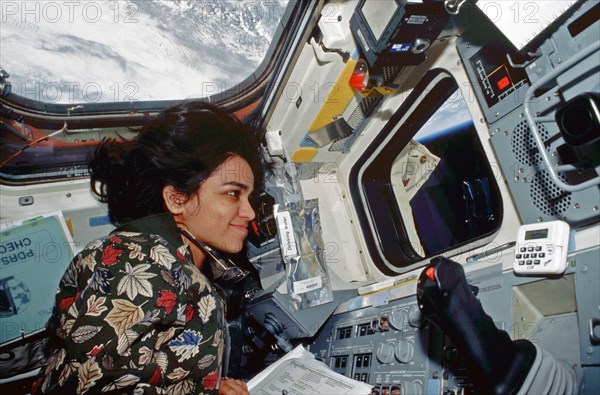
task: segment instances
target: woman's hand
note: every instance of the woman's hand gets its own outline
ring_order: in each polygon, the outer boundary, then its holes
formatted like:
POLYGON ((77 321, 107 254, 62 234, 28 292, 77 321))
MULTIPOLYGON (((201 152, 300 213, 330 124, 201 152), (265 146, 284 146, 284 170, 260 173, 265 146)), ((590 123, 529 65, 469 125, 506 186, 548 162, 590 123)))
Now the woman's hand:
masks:
POLYGON ((241 380, 226 378, 221 379, 218 395, 250 395, 247 386, 245 382, 241 380))

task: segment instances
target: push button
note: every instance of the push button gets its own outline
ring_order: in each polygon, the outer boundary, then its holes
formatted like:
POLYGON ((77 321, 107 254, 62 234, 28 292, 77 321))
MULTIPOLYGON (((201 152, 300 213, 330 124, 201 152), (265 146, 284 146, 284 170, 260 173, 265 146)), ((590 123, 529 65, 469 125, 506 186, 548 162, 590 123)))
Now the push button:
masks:
POLYGON ((433 281, 435 280, 435 271, 434 267, 430 266, 432 267, 427 268, 425 273, 428 278, 433 281))

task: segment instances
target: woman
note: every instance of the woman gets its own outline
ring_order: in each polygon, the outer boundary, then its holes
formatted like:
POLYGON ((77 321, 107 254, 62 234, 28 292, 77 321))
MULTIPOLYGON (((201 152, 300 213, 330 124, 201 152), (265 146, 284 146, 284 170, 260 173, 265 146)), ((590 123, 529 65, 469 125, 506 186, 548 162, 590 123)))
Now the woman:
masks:
POLYGON ((204 103, 187 103, 167 109, 143 128, 135 139, 125 142, 103 141, 90 165, 92 189, 107 206, 111 220, 117 227, 109 236, 91 243, 74 258, 59 285, 54 312, 47 326, 50 331, 49 356, 33 389, 42 393, 98 393, 249 394, 243 381, 221 378, 226 338, 225 303, 217 290, 199 270, 212 259, 202 246, 228 253, 237 253, 243 248, 248 223, 255 215, 250 203, 251 195, 262 184, 262 173, 257 142, 251 130, 217 107, 204 103))

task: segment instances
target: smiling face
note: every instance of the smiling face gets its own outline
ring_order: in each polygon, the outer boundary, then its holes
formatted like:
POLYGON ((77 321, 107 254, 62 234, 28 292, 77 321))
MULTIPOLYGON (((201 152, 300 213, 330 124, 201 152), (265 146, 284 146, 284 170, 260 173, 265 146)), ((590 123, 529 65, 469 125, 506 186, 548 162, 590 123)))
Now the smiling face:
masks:
MULTIPOLYGON (((254 177, 252 170, 246 161, 238 156, 232 156, 220 165, 201 185, 198 191, 186 200, 181 200, 181 194, 177 194, 171 186, 164 187, 163 195, 168 208, 174 216, 176 222, 180 228, 186 229, 197 239, 211 247, 227 253, 236 253, 242 250, 247 233, 248 223, 255 218, 255 213, 251 206, 249 199, 253 191, 254 177)), ((192 250, 196 264, 200 264, 204 255, 192 244, 192 250)))

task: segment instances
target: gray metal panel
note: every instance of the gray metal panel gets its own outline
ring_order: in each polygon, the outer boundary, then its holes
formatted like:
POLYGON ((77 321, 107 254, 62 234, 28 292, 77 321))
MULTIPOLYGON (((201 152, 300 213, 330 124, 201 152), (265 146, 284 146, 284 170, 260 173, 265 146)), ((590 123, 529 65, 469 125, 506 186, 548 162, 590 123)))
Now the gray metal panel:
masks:
MULTIPOLYGON (((511 193, 512 197, 523 223, 532 223, 559 219, 564 220, 572 225, 597 220, 600 216, 600 193, 598 188, 594 187, 576 192, 565 192, 555 184, 541 162, 541 156, 537 153, 531 132, 520 108, 505 117, 492 127, 490 140, 498 161, 496 166, 500 168, 503 178, 511 193)), ((553 159, 557 160, 556 150, 559 145, 564 144, 556 123, 548 123, 538 124, 541 133, 549 144, 547 149, 553 159)), ((541 109, 558 100, 550 93, 540 98, 539 102, 534 104, 536 109, 541 109)), ((564 181, 568 180, 563 173, 564 181)))
MULTIPOLYGON (((470 59, 478 54, 485 47, 476 43, 468 38, 459 37, 457 41, 457 47, 470 80, 475 84, 474 89, 478 102, 488 124, 493 124, 512 111, 521 104, 526 92, 530 85, 525 83, 517 87, 514 91, 498 102, 490 107, 487 105, 486 100, 482 92, 483 87, 478 85, 477 71, 471 65, 470 59)), ((504 59, 504 64, 508 61, 504 59)))
POLYGON ((589 395, 597 395, 600 391, 600 367, 596 366, 592 367, 584 367, 584 389, 582 394, 589 395))
POLYGON ((600 72, 598 72, 600 59, 600 51, 595 51, 594 53, 572 68, 570 72, 562 75, 557 78, 557 83, 561 88, 561 93, 565 102, 583 93, 592 92, 600 92, 600 72), (585 78, 579 78, 574 82, 572 82, 574 76, 588 76, 585 78))
MULTIPOLYGON (((565 191, 557 185, 543 163, 531 131, 524 115, 523 103, 527 86, 520 87, 489 108, 480 87, 475 85, 474 90, 490 128, 490 139, 498 160, 498 166, 509 188, 522 221, 526 223, 562 219, 573 225, 593 222, 600 218, 600 191, 597 186, 574 192, 565 191)), ((556 81, 541 88, 530 107, 535 117, 537 127, 554 165, 558 164, 557 148, 565 143, 554 118, 556 111, 568 101, 581 94, 593 92, 600 95, 600 77, 597 50, 576 65, 556 77, 556 81)), ((525 64, 515 67, 524 69, 532 85, 584 49, 597 44, 600 37, 600 21, 596 21, 573 38, 568 27, 598 2, 592 1, 581 2, 579 8, 541 45, 537 53, 525 64)), ((471 81, 477 81, 477 73, 471 61, 485 46, 461 38, 457 46, 471 81)), ((570 185, 576 185, 596 177, 594 169, 587 169, 581 174, 575 171, 559 173, 560 181, 570 185)))
MULTIPOLYGON (((414 296, 393 300, 381 300, 379 306, 369 306, 362 308, 363 303, 352 303, 354 310, 349 307, 345 312, 331 316, 308 349, 336 372, 379 386, 401 385, 405 390, 414 389, 414 393, 441 393, 445 391, 457 393, 469 393, 473 388, 458 354, 449 340, 433 325, 414 319, 418 310, 414 296), (410 355, 397 352, 393 355, 383 352, 391 345, 395 351, 405 342, 410 342, 415 348, 410 355), (362 326, 376 327, 382 318, 389 320, 389 328, 385 330, 377 329, 370 333, 361 332, 362 326), (370 356, 370 366, 356 366, 357 356, 370 356), (403 361, 398 356, 409 355, 410 359, 403 361), (346 364, 342 365, 337 362, 342 358, 346 358, 346 364), (340 336, 341 331, 351 336, 340 336)), ((502 273, 500 265, 469 272, 468 281, 479 288, 478 296, 487 314, 491 316, 498 327, 508 332, 513 339, 529 339, 555 357, 571 365, 580 364, 580 343, 577 332, 579 315, 575 310, 574 271, 580 268, 578 254, 576 267, 570 266, 564 276, 558 278, 526 277, 517 276, 510 272, 502 273), (538 298, 531 298, 532 309, 540 310, 535 321, 525 322, 514 316, 511 308, 515 298, 514 287, 532 287, 534 292, 542 291, 538 298), (571 299, 569 307, 553 308, 552 297, 571 299)), ((589 376, 598 371, 590 370, 586 375, 587 393, 598 393, 598 382, 589 376)), ((576 288, 584 287, 586 292, 598 292, 598 285, 576 283, 576 288)), ((586 261, 596 259, 596 267, 598 271, 598 249, 592 255, 586 257, 586 261)), ((598 272, 589 279, 598 283, 598 272)))
POLYGON ((344 290, 342 291, 334 291, 334 301, 309 308, 295 311, 290 310, 290 297, 276 291, 266 292, 253 298, 246 308, 246 314, 252 317, 261 325, 265 322, 265 317, 269 314, 276 319, 278 323, 282 325, 283 329, 281 336, 289 340, 313 336, 323 325, 340 303, 347 300, 356 295, 356 290, 344 290))
MULTIPOLYGON (((583 50, 590 45, 597 43, 599 39, 600 21, 596 20, 589 27, 573 37, 569 31, 568 26, 598 4, 596 0, 588 0, 568 18, 564 24, 557 28, 550 38, 539 47, 537 56, 526 68, 530 81, 534 82, 552 69, 558 67, 567 60, 583 50)), ((584 92, 600 92, 599 55, 597 50, 596 52, 575 66, 570 70, 557 78, 557 85, 561 87, 561 95, 565 102, 584 92), (574 82, 574 77, 579 77, 574 82)))
POLYGON ((442 378, 441 360, 442 356, 443 340, 439 332, 420 321, 410 319, 418 309, 414 297, 410 297, 379 307, 370 307, 333 316, 327 323, 315 341, 310 346, 310 351, 314 353, 335 371, 344 375, 373 384, 384 385, 400 384, 404 388, 413 388, 414 393, 429 393, 428 389, 442 378), (373 328, 384 317, 391 320, 387 330, 376 329, 371 331, 364 328, 373 328), (369 366, 357 365, 357 358, 367 355, 369 359, 369 366), (351 336, 341 338, 338 333, 345 328, 351 328, 351 336), (348 363, 343 366, 335 362, 341 358, 347 358, 348 363), (430 372, 436 372, 436 380, 429 384, 430 372), (430 350, 430 345, 436 346, 430 350), (432 336, 431 331, 437 332, 432 336), (437 340, 430 340, 433 336, 437 340))
MULTIPOLYGON (((576 254, 572 259, 575 261, 576 265, 575 277, 579 326, 579 334, 581 346, 581 360, 583 365, 593 365, 600 366, 600 343, 592 341, 590 334, 590 320, 594 319, 600 319, 600 251, 597 247, 596 249, 590 250, 576 254)), ((596 336, 600 331, 596 327, 596 336)))
POLYGON ((352 132, 352 127, 348 124, 344 118, 339 118, 328 124, 313 132, 310 132, 307 134, 308 138, 320 147, 322 147, 330 143, 344 138, 349 136, 352 132))

